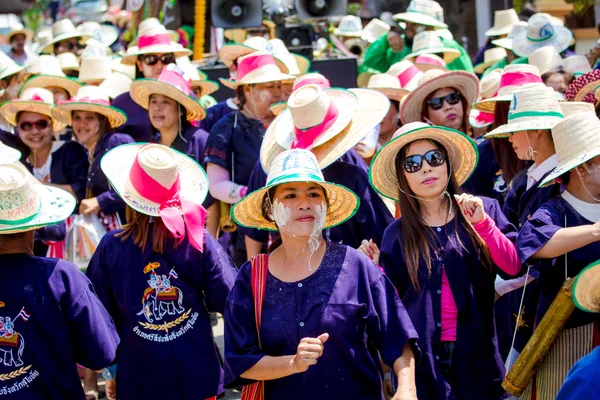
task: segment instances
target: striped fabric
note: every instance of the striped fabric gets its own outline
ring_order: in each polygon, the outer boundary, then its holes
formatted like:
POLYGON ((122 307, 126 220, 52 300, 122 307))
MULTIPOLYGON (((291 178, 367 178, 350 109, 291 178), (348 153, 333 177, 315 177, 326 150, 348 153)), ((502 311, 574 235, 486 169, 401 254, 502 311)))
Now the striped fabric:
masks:
MULTIPOLYGON (((259 339, 259 346, 261 345, 260 340, 260 329, 262 309, 263 302, 266 289, 266 283, 268 268, 268 254, 260 254, 251 260, 252 267, 251 284, 254 298, 255 314, 256 327, 259 339)), ((262 400, 264 397, 264 381, 259 381, 243 387, 241 396, 241 400, 262 400)))

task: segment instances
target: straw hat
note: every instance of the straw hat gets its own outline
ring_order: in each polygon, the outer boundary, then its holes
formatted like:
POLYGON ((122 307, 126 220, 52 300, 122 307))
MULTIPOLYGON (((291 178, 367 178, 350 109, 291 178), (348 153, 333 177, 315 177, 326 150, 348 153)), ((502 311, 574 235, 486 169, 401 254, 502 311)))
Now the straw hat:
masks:
POLYGON ((132 83, 130 93, 133 100, 142 107, 147 110, 149 106, 150 97, 154 94, 161 94, 174 100, 187 110, 187 121, 198 121, 205 118, 206 112, 202 106, 194 99, 190 96, 191 92, 190 79, 174 64, 168 64, 163 70, 157 79, 140 79, 136 80, 132 83))
POLYGON ((528 21, 527 29, 514 37, 513 44, 513 52, 520 57, 527 57, 537 49, 546 46, 552 46, 560 53, 567 49, 570 45, 573 38, 571 31, 563 26, 553 25, 549 18, 541 13, 536 13, 528 21))
POLYGON ((16 162, 21 158, 21 153, 17 150, 0 142, 0 164, 8 164, 16 162))
POLYGON ((535 50, 534 52, 529 55, 528 60, 529 64, 536 66, 539 70, 541 75, 545 74, 545 73, 560 67, 562 68, 563 60, 558 51, 554 47, 550 46, 545 46, 535 50))
POLYGON ((599 276, 600 278, 600 260, 589 265, 580 272, 575 279, 572 290, 572 297, 575 304, 578 308, 584 311, 594 313, 600 313, 600 292, 598 289, 600 286, 599 276))
POLYGON ((466 100, 468 105, 472 103, 477 99, 479 89, 479 79, 472 73, 464 71, 452 71, 428 70, 422 77, 417 88, 404 98, 400 108, 400 118, 404 124, 411 122, 420 121, 424 101, 427 96, 439 89, 449 87, 456 88, 466 100))
POLYGON ((287 66, 289 75, 298 75, 306 73, 310 70, 311 62, 308 58, 298 54, 290 52, 283 41, 277 38, 268 40, 268 51, 274 56, 276 60, 280 60, 287 66))
POLYGON ((413 64, 423 72, 427 71, 431 69, 437 69, 445 71, 447 70, 446 63, 444 59, 434 54, 424 54, 416 57, 413 64))
POLYGON ((82 111, 93 112, 107 117, 111 127, 115 128, 124 124, 127 120, 126 114, 117 108, 110 106, 109 96, 102 88, 95 86, 82 86, 74 97, 67 101, 58 103, 52 111, 53 118, 60 121, 66 125, 72 126, 71 116, 73 111, 82 111))
POLYGON ((449 128, 438 126, 433 126, 420 122, 413 122, 404 125, 395 132, 393 138, 378 151, 372 160, 369 175, 370 183, 378 193, 393 200, 399 201, 399 182, 396 174, 395 161, 398 153, 404 146, 417 140, 430 139, 439 142, 447 151, 452 167, 452 172, 459 185, 463 184, 473 172, 478 162, 478 153, 476 143, 466 135, 458 131, 449 128))
MULTIPOLYGON (((502 74, 502 69, 494 69, 488 73, 485 77, 481 78, 479 88, 479 97, 478 101, 492 97, 497 93, 499 87, 502 74)), ((494 113, 484 112, 472 108, 469 112, 469 121, 470 125, 476 128, 484 128, 489 126, 494 122, 495 118, 494 113)))
POLYGON ((70 71, 79 71, 80 66, 79 61, 77 57, 74 53, 69 52, 65 52, 60 54, 56 56, 63 72, 70 71))
MULTIPOLYGON (((389 108, 389 99, 383 94, 373 90, 365 89, 332 89, 324 90, 313 83, 298 88, 290 97, 287 108, 274 120, 267 130, 262 143, 260 154, 260 159, 263 170, 268 173, 273 159, 281 152, 291 148, 293 143, 297 138, 297 132, 304 132, 295 128, 315 127, 316 132, 307 132, 314 133, 316 137, 312 146, 312 151, 315 155, 321 169, 331 164, 352 148, 383 120, 389 108), (338 112, 337 118, 330 118, 330 123, 326 124, 322 122, 326 116, 328 102, 335 104, 338 112), (349 122, 344 126, 342 121, 347 121, 350 116, 349 122), (305 112, 310 109, 315 111, 305 112)), ((299 148, 311 148, 309 140, 307 145, 303 142, 297 144, 299 148)), ((309 138, 308 134, 301 138, 309 138)))
POLYGON ((134 80, 136 77, 137 66, 134 64, 130 64, 126 65, 121 63, 123 57, 113 57, 109 63, 110 67, 113 72, 118 72, 125 75, 134 80))
POLYGON ((413 40, 412 53, 408 54, 404 59, 412 61, 418 56, 426 54, 430 54, 443 53, 443 59, 447 64, 458 58, 461 54, 459 50, 444 46, 438 34, 434 31, 424 31, 415 35, 413 40))
POLYGON ((595 104, 596 102, 596 98, 594 92, 597 86, 600 85, 600 69, 596 69, 588 73, 584 74, 572 81, 567 90, 566 95, 566 99, 569 101, 583 101, 595 104))
POLYGON ((179 34, 175 31, 171 30, 167 30, 157 18, 152 17, 144 20, 139 23, 137 34, 138 36, 128 44, 128 47, 137 46, 139 37, 144 36, 150 36, 164 33, 168 34, 172 42, 177 43, 180 38, 179 34))
POLYGON ((245 227, 273 231, 279 230, 275 223, 267 221, 262 215, 263 200, 269 189, 282 184, 294 182, 314 182, 325 190, 329 202, 323 229, 339 225, 348 220, 357 212, 360 202, 358 196, 344 186, 326 182, 314 154, 306 150, 296 149, 285 151, 277 155, 273 161, 267 179, 266 186, 249 194, 231 207, 231 218, 239 225, 245 227))
POLYGON ((191 81, 190 88, 199 87, 201 91, 201 96, 209 95, 217 91, 220 87, 218 83, 212 80, 208 80, 201 74, 196 65, 189 63, 178 63, 177 64, 180 69, 188 76, 191 81))
POLYGON ((387 74, 376 74, 370 77, 367 89, 372 89, 382 93, 392 100, 399 101, 409 93, 410 91, 401 88, 399 80, 395 77, 391 75, 387 74))
MULTIPOLYGON (((235 43, 225 44, 219 51, 219 57, 224 64, 229 68, 238 58, 246 56, 256 52, 271 53, 271 51, 268 40, 263 37, 253 36, 245 40, 243 44, 235 43)), ((288 71, 288 66, 282 61, 275 57, 275 61, 281 72, 287 75, 288 71)))
POLYGON ((170 36, 163 27, 160 33, 149 35, 140 35, 137 40, 138 40, 137 46, 129 47, 124 57, 122 58, 121 63, 128 65, 135 65, 138 56, 148 54, 158 54, 173 53, 175 57, 188 56, 192 54, 191 50, 185 48, 179 44, 171 41, 172 40, 170 36))
POLYGON ((478 101, 472 105, 473 108, 485 112, 495 112, 496 102, 501 101, 508 102, 512 100, 514 92, 524 87, 525 85, 536 84, 540 87, 545 87, 541 78, 538 68, 532 65, 526 64, 510 64, 504 68, 497 93, 495 96, 478 101))
POLYGON ((540 187, 548 185, 565 173, 592 159, 600 154, 600 121, 593 111, 575 114, 568 117, 552 128, 552 135, 558 160, 558 166, 541 182, 540 187))
POLYGON ((0 80, 16 74, 20 72, 25 70, 26 68, 25 66, 21 66, 15 63, 7 54, 0 50, 0 80))
POLYGON ((9 45, 11 42, 13 37, 17 35, 21 34, 25 36, 25 41, 29 43, 32 39, 34 34, 33 30, 24 28, 23 24, 17 23, 19 24, 13 24, 10 28, 11 30, 6 37, 6 41, 9 45))
POLYGON ((87 84, 99 84, 109 77, 111 75, 112 71, 110 67, 110 61, 108 57, 104 56, 93 56, 83 57, 82 55, 79 72, 78 80, 87 84))
MULTIPOLYGON (((423 75, 423 72, 410 61, 406 59, 391 65, 386 73, 395 77, 399 80, 402 88, 410 91, 415 89, 423 75)), ((369 72, 364 72, 359 75, 357 79, 357 83, 360 88, 367 88, 369 80, 375 73, 369 72)))
POLYGON ((520 20, 514 8, 508 9, 495 11, 494 18, 494 26, 485 32, 485 36, 496 36, 507 35, 511 32, 512 26, 520 20))
POLYGON ((110 99, 113 99, 124 93, 129 92, 133 80, 127 76, 121 73, 117 72, 113 72, 98 86, 108 95, 110 99))
POLYGON ((53 93, 46 89, 42 88, 28 88, 20 91, 18 100, 6 101, 0 104, 0 115, 12 126, 17 126, 17 115, 21 112, 25 111, 42 114, 52 118, 53 126, 53 132, 57 132, 63 129, 67 125, 53 118, 52 111, 54 104, 54 98, 53 93))
POLYGON ((356 37, 360 38, 363 34, 363 28, 361 19, 357 16, 347 15, 342 17, 337 28, 334 29, 334 35, 339 36, 352 37, 356 37))
POLYGON ((85 21, 76 28, 78 32, 92 39, 92 38, 96 40, 104 46, 109 47, 117 40, 119 36, 119 32, 114 26, 110 25, 102 24, 102 25, 95 21, 85 21))
POLYGON ((499 61, 507 57, 507 53, 505 48, 499 47, 495 47, 489 49, 484 52, 484 62, 475 66, 474 71, 475 73, 482 74, 488 68, 499 61))
POLYGON ((574 74, 585 74, 592 71, 589 61, 586 56, 582 55, 575 55, 567 57, 563 60, 563 67, 565 71, 574 74))
POLYGON ((492 44, 512 51, 513 45, 513 39, 519 34, 527 29, 527 22, 523 21, 517 21, 512 27, 508 36, 503 38, 492 40, 492 44))
POLYGON ((579 113, 586 112, 594 112, 595 110, 593 103, 581 102, 575 102, 563 101, 559 103, 562 113, 565 118, 579 113))
POLYGON ((509 111, 507 124, 498 127, 485 135, 484 138, 490 138, 509 137, 510 133, 527 130, 550 129, 555 125, 564 119, 558 100, 552 88, 527 88, 520 90, 514 92, 509 111))
POLYGON ((444 22, 444 11, 440 4, 435 1, 429 0, 411 0, 407 8, 406 12, 393 15, 393 19, 426 26, 430 26, 440 28, 447 28, 448 26, 444 22))
POLYGON ((88 39, 88 36, 83 34, 76 29, 72 21, 68 19, 63 19, 55 22, 52 26, 52 38, 42 50, 42 53, 53 53, 53 46, 57 43, 68 39, 75 38, 79 38, 84 41, 88 39))
POLYGON ((4 199, 14 199, 19 201, 5 201, 3 206, 0 210, 0 234, 10 234, 34 230, 44 226, 51 225, 61 222, 70 216, 75 208, 76 202, 75 198, 67 192, 55 187, 43 185, 36 180, 22 164, 18 163, 0 164, 0 197, 4 199))
POLYGON ((391 30, 391 26, 385 22, 377 18, 372 18, 369 22, 364 28, 361 37, 364 40, 370 43, 372 43, 378 39, 378 38, 387 33, 391 30))
POLYGON ((255 84, 279 81, 294 80, 292 76, 282 72, 275 59, 270 53, 256 51, 252 53, 238 58, 237 76, 235 80, 231 79, 227 80, 222 78, 218 78, 222 84, 234 90, 243 85, 255 84))
MULTIPOLYGON (((323 89, 328 89, 331 87, 330 82, 326 77, 318 73, 308 73, 298 77, 294 80, 291 93, 303 86, 310 84, 315 84, 323 89)), ((269 110, 277 117, 287 106, 287 101, 275 103, 269 106, 269 110)))
MULTIPOLYGON (((200 165, 187 155, 163 145, 155 144, 132 143, 118 146, 107 152, 101 160, 101 168, 111 185, 128 206, 140 213, 156 217, 161 216, 160 212, 161 204, 140 194, 144 186, 149 187, 148 183, 139 178, 139 174, 135 174, 135 169, 139 168, 153 180, 154 186, 165 192, 180 181, 179 199, 199 204, 205 199, 208 192, 208 180, 205 172, 200 165)), ((165 196, 165 193, 154 193, 157 197, 165 196)))
POLYGON ((58 59, 51 55, 40 55, 29 68, 27 71, 35 75, 28 79, 22 86, 20 90, 37 87, 42 88, 57 87, 65 89, 68 92, 69 96, 73 96, 82 85, 81 83, 76 80, 65 75, 58 59))

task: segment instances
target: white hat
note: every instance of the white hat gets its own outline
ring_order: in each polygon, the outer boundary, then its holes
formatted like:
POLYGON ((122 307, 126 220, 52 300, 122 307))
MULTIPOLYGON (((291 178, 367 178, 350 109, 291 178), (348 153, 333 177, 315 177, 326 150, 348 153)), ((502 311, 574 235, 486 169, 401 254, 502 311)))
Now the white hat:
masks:
POLYGON ((54 55, 40 55, 28 69, 28 73, 35 74, 24 83, 20 90, 22 91, 28 88, 38 87, 41 88, 57 87, 65 89, 68 92, 69 96, 73 96, 82 85, 81 83, 74 79, 66 76, 63 71, 59 61, 54 55))
POLYGON ((375 90, 382 93, 392 100, 399 101, 411 91, 401 88, 401 85, 399 79, 389 74, 375 74, 370 77, 369 82, 367 88, 370 89, 375 90))
POLYGON ((537 49, 528 56, 528 60, 529 64, 536 66, 539 70, 541 75, 545 74, 545 73, 560 67, 562 68, 563 60, 558 51, 552 46, 545 46, 537 49))
POLYGON ((68 71, 79 71, 80 66, 79 61, 77 57, 74 53, 69 52, 65 52, 60 54, 56 56, 63 72, 68 71))
POLYGON ((361 38, 367 42, 372 43, 378 39, 378 38, 387 33, 391 30, 391 26, 385 22, 377 18, 373 18, 364 28, 361 38))
POLYGON ((576 114, 584 112, 595 112, 594 104, 586 102, 578 101, 563 101, 559 103, 562 112, 565 118, 570 116, 576 114))
POLYGON ((408 54, 404 59, 412 61, 418 56, 426 54, 430 54, 443 53, 443 58, 447 65, 461 55, 460 51, 456 49, 444 46, 438 34, 434 31, 424 31, 415 35, 413 40, 412 53, 408 54))
POLYGON ((44 226, 56 224, 63 221, 70 216, 74 209, 76 204, 75 198, 64 190, 51 186, 43 185, 36 180, 22 164, 18 163, 0 164, 0 197, 4 199, 11 199, 15 201, 5 201, 3 206, 0 210, 0 234, 10 234, 34 230, 44 226))
POLYGON ((565 71, 574 74, 585 74, 592 71, 589 61, 586 56, 582 55, 575 55, 567 57, 563 60, 563 67, 565 71))
POLYGON ((101 43, 107 47, 111 46, 118 38, 119 34, 118 30, 114 26, 108 25, 102 24, 102 25, 95 21, 85 21, 76 28, 80 33, 84 35, 94 39, 101 43))
POLYGON ((527 29, 527 22, 523 21, 518 21, 513 25, 511 30, 507 37, 505 37, 498 39, 492 40, 492 44, 512 51, 513 42, 513 38, 519 34, 527 29))
POLYGON ((444 11, 440 4, 432 0, 411 0, 407 8, 406 12, 393 15, 394 20, 399 20, 411 23, 440 28, 448 28, 447 24, 444 23, 444 11))
POLYGON ((474 68, 474 72, 480 74, 484 72, 488 68, 499 61, 507 57, 507 53, 505 48, 499 47, 492 47, 494 48, 487 49, 484 53, 484 62, 475 66, 474 68))
POLYGON ((42 53, 52 53, 54 44, 58 43, 58 42, 72 38, 79 38, 83 41, 87 40, 88 36, 83 34, 76 29, 72 21, 68 19, 63 19, 55 22, 52 26, 52 40, 42 49, 42 53))
POLYGON ((513 44, 513 52, 520 57, 527 57, 537 49, 546 46, 553 46, 560 53, 567 49, 570 45, 573 39, 573 35, 571 31, 563 26, 553 25, 549 18, 545 15, 541 13, 536 13, 528 21, 527 29, 514 37, 513 44))
POLYGON ((362 37, 363 31, 362 22, 359 16, 347 15, 342 17, 337 28, 334 29, 334 35, 338 36, 355 37, 362 37))
POLYGON ((79 81, 88 84, 99 84, 110 76, 112 72, 110 66, 110 60, 105 56, 93 56, 89 57, 81 57, 78 79, 79 81))
POLYGON ((117 72, 111 72, 111 74, 98 86, 102 89, 108 94, 109 98, 113 99, 124 93, 129 92, 133 80, 127 76, 121 73, 117 72))
POLYGON ((283 73, 277 63, 275 58, 269 53, 256 51, 247 55, 239 57, 237 62, 238 64, 236 79, 227 79, 220 78, 220 82, 224 85, 234 90, 243 85, 263 83, 278 81, 292 80, 295 78, 290 75, 283 73))
POLYGON ((512 28, 515 23, 519 22, 519 18, 514 8, 511 8, 506 10, 501 10, 495 11, 494 22, 494 26, 485 32, 485 36, 494 36, 507 35, 511 32, 512 28))
POLYGON ((53 132, 57 132, 63 129, 66 125, 54 118, 52 114, 52 110, 54 106, 54 94, 47 89, 36 87, 24 89, 20 91, 18 100, 6 101, 0 104, 0 114, 11 126, 17 126, 17 117, 19 113, 24 111, 42 114, 47 116, 53 120, 53 132))

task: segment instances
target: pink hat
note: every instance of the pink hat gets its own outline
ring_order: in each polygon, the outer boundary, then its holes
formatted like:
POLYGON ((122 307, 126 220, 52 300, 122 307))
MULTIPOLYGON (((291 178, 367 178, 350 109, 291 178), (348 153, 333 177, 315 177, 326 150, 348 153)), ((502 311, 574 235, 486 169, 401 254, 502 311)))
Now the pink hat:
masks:
POLYGON ((258 51, 252 53, 244 56, 240 56, 237 60, 237 75, 236 79, 226 79, 220 78, 220 82, 224 85, 234 90, 243 85, 255 84, 279 81, 290 81, 295 78, 290 75, 282 73, 275 59, 270 53, 258 51))
POLYGON ((409 90, 413 90, 417 87, 419 82, 423 75, 423 72, 411 62, 407 60, 403 60, 390 66, 390 67, 386 73, 396 76, 399 79, 402 89, 409 90))
POLYGON ((417 57, 414 62, 414 65, 424 72, 430 69, 435 69, 446 70, 446 62, 440 57, 434 54, 425 54, 417 57))

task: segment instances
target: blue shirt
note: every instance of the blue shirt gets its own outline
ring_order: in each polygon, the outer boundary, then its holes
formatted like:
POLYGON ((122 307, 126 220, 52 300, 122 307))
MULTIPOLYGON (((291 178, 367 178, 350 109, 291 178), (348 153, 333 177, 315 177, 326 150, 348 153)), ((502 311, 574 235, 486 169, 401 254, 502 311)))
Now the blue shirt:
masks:
POLYGON ((231 107, 227 103, 233 99, 228 99, 222 101, 211 107, 206 110, 206 117, 200 121, 200 128, 204 129, 205 131, 210 132, 216 123, 220 120, 226 115, 238 110, 231 107))
POLYGON ((130 92, 126 92, 113 99, 111 105, 123 111, 127 116, 127 120, 124 124, 117 128, 118 131, 131 136, 135 142, 149 142, 153 132, 153 128, 150 121, 148 111, 135 102, 131 97, 130 92))
POLYGON ((581 359, 572 367, 555 400, 563 400, 600 399, 600 347, 597 347, 589 354, 581 359))
POLYGON ((461 187, 464 192, 478 196, 483 196, 495 199, 502 205, 507 188, 507 185, 501 169, 496 161, 491 142, 492 139, 485 139, 477 145, 479 156, 478 163, 472 175, 461 187))

